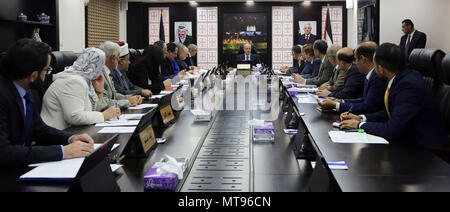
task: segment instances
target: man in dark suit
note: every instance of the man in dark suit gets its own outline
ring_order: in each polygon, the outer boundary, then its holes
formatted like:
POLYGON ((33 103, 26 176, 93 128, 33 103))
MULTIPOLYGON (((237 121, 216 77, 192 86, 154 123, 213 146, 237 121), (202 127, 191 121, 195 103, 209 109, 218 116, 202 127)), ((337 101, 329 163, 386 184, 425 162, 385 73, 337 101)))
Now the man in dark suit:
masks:
POLYGON ((317 39, 316 35, 315 35, 311 33, 312 29, 312 28, 310 24, 306 24, 304 27, 305 34, 301 34, 298 40, 298 44, 302 46, 303 46, 307 44, 313 44, 316 40, 317 39))
POLYGON ((193 62, 193 57, 195 57, 197 53, 198 49, 197 45, 193 44, 190 44, 188 47, 188 52, 189 50, 187 58, 184 60, 186 64, 191 68, 189 69, 194 69, 195 67, 194 60, 193 62))
POLYGON ((32 99, 30 89, 40 80, 44 80, 50 65, 51 56, 50 58, 51 47, 44 43, 35 41, 30 39, 25 39, 17 42, 9 49, 6 56, 2 61, 0 69, 0 97, 3 101, 0 101, 0 167, 13 167, 26 165, 36 163, 66 159, 86 156, 93 151, 93 141, 91 137, 86 134, 74 136, 63 131, 58 130, 48 126, 41 119, 34 100, 32 99))
POLYGON ((340 87, 335 90, 324 89, 318 88, 317 95, 321 97, 332 97, 340 99, 352 99, 361 97, 363 93, 364 81, 364 76, 353 63, 354 59, 353 50, 350 48, 341 48, 337 53, 337 61, 340 69, 345 71, 344 86, 340 87))
POLYGON ((247 43, 248 44, 244 44, 243 49, 244 50, 244 54, 237 55, 236 60, 236 64, 243 61, 251 61, 252 67, 255 66, 257 65, 255 64, 260 64, 260 59, 259 55, 255 54, 251 54, 251 48, 252 48, 251 44, 247 43))
POLYGON ((161 72, 163 76, 164 80, 171 79, 178 75, 181 76, 185 75, 186 70, 181 70, 176 60, 178 53, 178 46, 174 43, 168 43, 167 46, 167 53, 165 58, 161 66, 161 72))
POLYGON ((408 19, 407 19, 402 22, 402 30, 405 34, 405 35, 401 37, 400 46, 403 50, 406 58, 406 61, 409 61, 409 56, 414 49, 419 48, 425 48, 427 40, 426 34, 417 30, 415 30, 414 25, 412 21, 408 19))
POLYGON ((341 113, 348 112, 358 114, 367 113, 371 113, 376 112, 384 108, 384 102, 383 100, 385 91, 388 83, 381 80, 376 76, 375 66, 373 62, 373 56, 377 48, 377 44, 371 41, 367 41, 360 44, 355 51, 356 66, 358 67, 358 70, 366 76, 364 83, 364 89, 362 98, 350 99, 340 99, 332 100, 328 98, 321 102, 319 100, 319 106, 326 110, 335 110, 341 113))
POLYGON ((343 127, 358 129, 359 128, 364 129, 367 133, 382 137, 391 142, 400 142, 424 146, 430 148, 437 148, 448 147, 449 143, 446 131, 442 122, 438 108, 433 98, 433 95, 430 89, 426 87, 421 74, 415 71, 406 69, 406 64, 403 50, 399 46, 390 43, 386 43, 378 47, 374 57, 374 60, 378 77, 387 82, 388 86, 386 90, 384 99, 385 109, 374 113, 369 113, 359 116, 352 114, 341 116, 346 120, 339 124, 343 127))

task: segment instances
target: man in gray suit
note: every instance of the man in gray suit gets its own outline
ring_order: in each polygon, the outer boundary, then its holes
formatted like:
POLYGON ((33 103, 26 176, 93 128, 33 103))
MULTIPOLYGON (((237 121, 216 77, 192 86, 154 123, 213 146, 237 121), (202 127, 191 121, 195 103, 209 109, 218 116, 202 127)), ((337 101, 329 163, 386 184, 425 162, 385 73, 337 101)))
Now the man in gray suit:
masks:
POLYGON ((130 54, 128 48, 128 44, 121 42, 117 42, 120 46, 120 57, 117 68, 111 72, 111 76, 116 89, 118 93, 126 95, 141 95, 145 97, 150 97, 152 94, 150 90, 142 88, 131 83, 126 74, 129 68, 130 62, 130 54))
POLYGON ((105 89, 103 97, 105 101, 102 103, 99 102, 96 107, 96 111, 101 111, 117 104, 120 108, 127 108, 131 106, 135 106, 142 103, 142 97, 140 96, 125 95, 117 93, 113 82, 110 77, 111 71, 115 69, 118 65, 118 61, 120 54, 120 46, 116 43, 109 41, 105 41, 98 47, 105 52, 106 63, 102 72, 104 79, 104 85, 105 89))
POLYGON ((318 40, 316 41, 315 41, 313 46, 315 55, 316 57, 321 59, 322 61, 319 71, 319 73, 316 77, 309 79, 304 79, 301 75, 295 74, 292 75, 297 82, 303 84, 320 86, 325 83, 329 81, 333 73, 334 67, 331 63, 326 55, 328 47, 327 42, 323 40, 318 40))

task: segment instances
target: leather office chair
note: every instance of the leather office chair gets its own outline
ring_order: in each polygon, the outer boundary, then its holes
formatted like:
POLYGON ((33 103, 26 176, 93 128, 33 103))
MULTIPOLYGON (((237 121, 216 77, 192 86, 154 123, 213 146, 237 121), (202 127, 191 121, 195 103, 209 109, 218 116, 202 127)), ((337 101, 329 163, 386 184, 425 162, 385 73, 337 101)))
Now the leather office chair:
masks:
POLYGON ((77 54, 71 51, 55 51, 51 53, 51 66, 53 70, 48 76, 47 74, 44 84, 44 88, 43 93, 45 93, 48 88, 53 81, 53 80, 52 76, 57 73, 64 71, 65 67, 70 66, 72 65, 81 53, 77 54))
POLYGON ((443 70, 441 64, 442 60, 445 55, 445 53, 440 50, 430 49, 414 49, 411 54, 409 58, 410 67, 415 70, 419 71, 424 77, 424 79, 427 85, 433 92, 435 94, 437 93, 443 81, 443 70))
POLYGON ((443 58, 442 62, 443 76, 443 80, 446 84, 450 85, 450 53, 449 53, 443 58))
POLYGON ((129 48, 131 49, 129 49, 130 55, 130 63, 132 64, 136 62, 138 58, 142 55, 138 50, 134 49, 129 48))

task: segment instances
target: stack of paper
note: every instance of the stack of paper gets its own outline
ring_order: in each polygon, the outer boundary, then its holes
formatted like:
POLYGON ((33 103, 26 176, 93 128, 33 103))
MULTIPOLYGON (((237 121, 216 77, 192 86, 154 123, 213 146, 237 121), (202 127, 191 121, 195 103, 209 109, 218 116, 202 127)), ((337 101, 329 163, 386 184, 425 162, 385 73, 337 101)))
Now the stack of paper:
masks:
POLYGON ((329 131, 329 135, 331 139, 334 143, 345 143, 366 144, 388 144, 390 143, 383 138, 365 133, 355 132, 335 131, 329 131))
POLYGON ((153 95, 152 94, 151 99, 156 99, 161 98, 166 95, 153 95))
POLYGON ((317 99, 310 95, 296 95, 297 100, 298 98, 298 103, 305 104, 317 104, 317 99))
POLYGON ((304 88, 300 88, 294 87, 287 90, 290 91, 296 91, 302 93, 315 93, 317 90, 317 88, 310 88, 308 87, 304 88))

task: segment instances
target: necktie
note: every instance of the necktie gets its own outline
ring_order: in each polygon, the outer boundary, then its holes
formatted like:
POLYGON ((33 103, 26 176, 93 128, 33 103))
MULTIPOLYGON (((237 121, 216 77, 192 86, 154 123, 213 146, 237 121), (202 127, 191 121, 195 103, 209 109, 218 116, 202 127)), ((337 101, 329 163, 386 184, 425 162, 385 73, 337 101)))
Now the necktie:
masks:
POLYGON ((363 98, 365 98, 367 94, 369 80, 366 78, 364 81, 364 89, 363 98))
POLYGON ((405 56, 409 57, 408 56, 408 54, 411 40, 411 36, 409 35, 408 34, 407 42, 405 48, 405 56))
POLYGON ((309 35, 306 35, 306 42, 304 43, 308 44, 309 42, 309 35))
POLYGON ((29 90, 24 97, 26 101, 25 121, 25 126, 24 130, 23 139, 22 141, 24 145, 27 145, 29 143, 31 135, 33 118, 33 102, 31 94, 31 93, 29 90))
POLYGON ((388 100, 389 98, 389 88, 386 89, 386 90, 384 99, 386 111, 389 117, 390 117, 389 104, 388 100))

